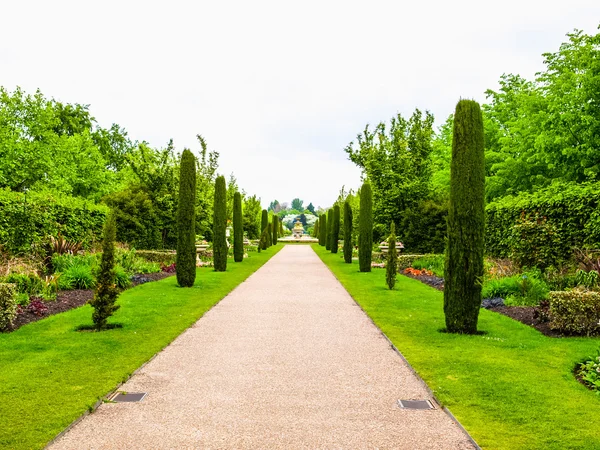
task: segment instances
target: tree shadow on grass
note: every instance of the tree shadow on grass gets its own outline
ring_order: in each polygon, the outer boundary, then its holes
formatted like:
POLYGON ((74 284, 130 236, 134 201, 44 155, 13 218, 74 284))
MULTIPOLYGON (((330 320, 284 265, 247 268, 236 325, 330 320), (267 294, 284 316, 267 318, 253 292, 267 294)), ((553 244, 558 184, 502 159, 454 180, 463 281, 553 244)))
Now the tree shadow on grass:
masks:
POLYGON ((478 330, 474 333, 452 333, 447 330, 447 328, 441 328, 437 330, 439 331, 438 332, 446 334, 460 335, 467 336, 480 336, 490 334, 486 331, 482 330, 478 330))
POLYGON ((123 328, 123 325, 120 323, 110 323, 112 324, 108 324, 103 328, 99 330, 93 325, 85 324, 87 325, 80 325, 75 328, 75 331, 82 332, 100 332, 115 329, 123 328))

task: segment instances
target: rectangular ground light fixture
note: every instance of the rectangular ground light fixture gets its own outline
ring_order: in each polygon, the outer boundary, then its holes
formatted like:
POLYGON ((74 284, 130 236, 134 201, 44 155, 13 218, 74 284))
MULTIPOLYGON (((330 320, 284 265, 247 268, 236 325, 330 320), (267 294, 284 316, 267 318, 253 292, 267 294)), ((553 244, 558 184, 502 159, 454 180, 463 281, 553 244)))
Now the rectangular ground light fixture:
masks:
POLYGON ((138 402, 143 400, 147 394, 148 393, 125 393, 119 392, 110 399, 111 401, 116 402, 138 402))
POLYGON ((398 404, 401 408, 406 409, 423 410, 434 409, 433 404, 428 400, 398 400, 398 404))

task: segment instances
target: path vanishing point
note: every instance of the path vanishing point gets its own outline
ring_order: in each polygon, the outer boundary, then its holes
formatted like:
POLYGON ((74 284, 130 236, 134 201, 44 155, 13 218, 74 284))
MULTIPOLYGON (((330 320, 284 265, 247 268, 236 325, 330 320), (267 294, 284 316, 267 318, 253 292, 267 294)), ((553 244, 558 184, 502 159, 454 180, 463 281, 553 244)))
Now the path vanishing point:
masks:
POLYGON ((397 399, 432 399, 426 388, 309 246, 288 245, 147 364, 118 390, 148 393, 143 401, 134 403, 105 403, 52 443, 50 449, 121 449, 194 448, 271 449, 330 448, 475 449, 468 436, 439 406, 432 410, 409 410, 398 407, 397 399))

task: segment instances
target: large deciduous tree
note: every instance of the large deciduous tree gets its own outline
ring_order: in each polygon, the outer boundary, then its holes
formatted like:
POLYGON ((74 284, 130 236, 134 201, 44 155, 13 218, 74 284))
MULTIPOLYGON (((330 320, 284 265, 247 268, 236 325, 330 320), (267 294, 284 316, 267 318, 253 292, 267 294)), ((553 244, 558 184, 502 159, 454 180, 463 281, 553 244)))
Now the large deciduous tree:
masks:
POLYGON ((177 217, 178 232, 176 262, 176 275, 178 284, 183 287, 189 287, 193 286, 196 274, 195 227, 195 205, 196 183, 196 160, 191 150, 184 150, 181 158, 179 182, 179 197, 177 217))
POLYGON ((479 104, 471 100, 460 100, 456 107, 454 124, 451 169, 450 202, 448 221, 448 237, 446 255, 444 281, 444 309, 447 332, 472 334, 476 332, 481 299, 481 286, 483 275, 484 217, 484 191, 485 173, 483 120, 479 104))
POLYGON ((220 272, 226 271, 228 250, 226 237, 227 217, 227 192, 225 176, 217 176, 215 184, 214 211, 213 220, 213 254, 214 270, 220 272))

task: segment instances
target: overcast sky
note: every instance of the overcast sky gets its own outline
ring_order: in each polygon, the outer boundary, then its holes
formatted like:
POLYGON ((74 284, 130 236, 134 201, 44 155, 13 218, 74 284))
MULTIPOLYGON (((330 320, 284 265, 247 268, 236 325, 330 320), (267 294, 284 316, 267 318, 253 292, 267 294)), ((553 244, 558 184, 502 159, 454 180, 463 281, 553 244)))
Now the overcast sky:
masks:
POLYGON ((387 120, 398 112, 409 116, 415 107, 433 112, 439 125, 449 115, 460 97, 485 101, 484 90, 496 87, 501 73, 518 73, 528 78, 543 68, 541 53, 557 51, 567 32, 577 28, 594 35, 600 22, 600 0, 543 1, 539 0, 469 1, 285 1, 113 1, 3 1, 0 31, 0 84, 11 90, 18 85, 30 93, 39 87, 46 96, 65 102, 89 103, 91 112, 103 127, 115 122, 126 128, 130 137, 162 148, 172 137, 179 152, 186 146, 197 152, 196 134, 203 134, 211 149, 220 152, 220 173, 234 173, 245 192, 260 196, 265 207, 273 199, 290 202, 294 196, 324 207, 334 202, 342 185, 352 189, 360 185, 360 172, 347 158, 343 149, 367 124, 387 120))

